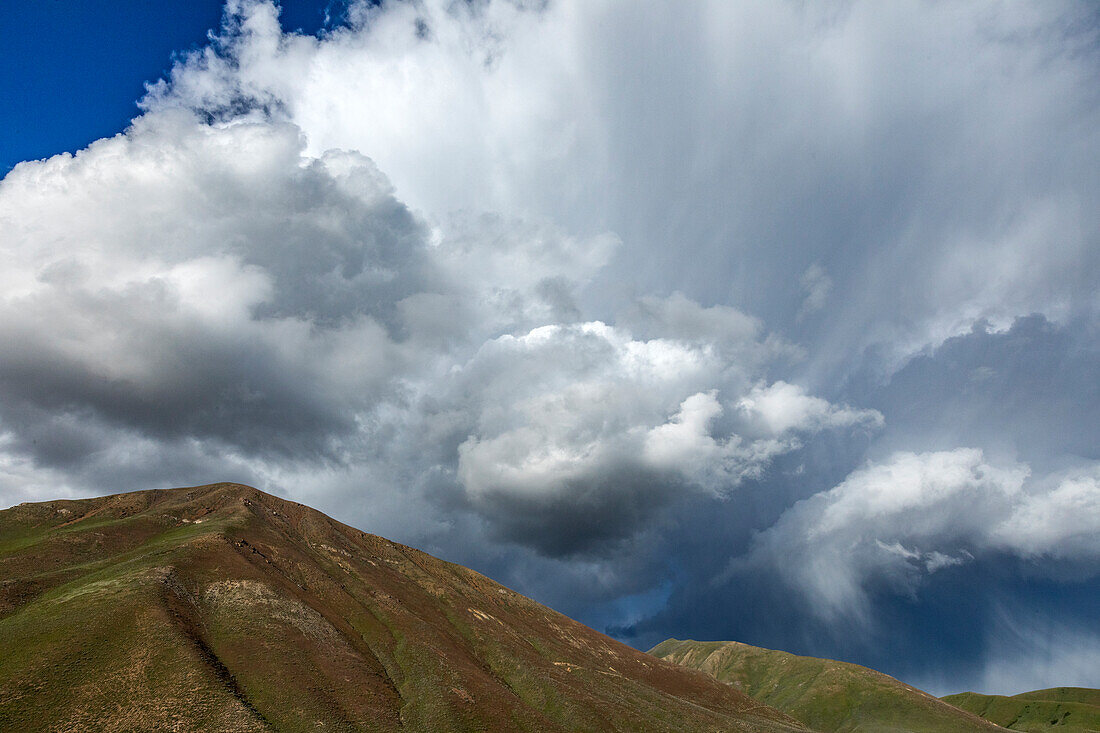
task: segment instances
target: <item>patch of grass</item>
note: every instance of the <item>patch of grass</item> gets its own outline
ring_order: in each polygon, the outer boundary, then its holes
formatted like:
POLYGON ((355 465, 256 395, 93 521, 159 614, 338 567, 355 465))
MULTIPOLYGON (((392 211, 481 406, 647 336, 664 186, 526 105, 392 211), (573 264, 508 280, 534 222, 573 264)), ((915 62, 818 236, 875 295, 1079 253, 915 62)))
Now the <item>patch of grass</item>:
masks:
POLYGON ((946 696, 943 700, 962 709, 969 711, 1008 729, 1033 733, 1045 731, 1057 731, 1067 733, 1086 733, 1100 731, 1100 690, 1085 688, 1067 688, 1063 687, 1028 692, 1013 696, 987 695, 969 692, 946 696))
POLYGON ((760 701, 783 711, 812 728, 827 733, 908 731, 912 733, 952 733, 966 731, 991 731, 996 729, 986 723, 891 677, 858 665, 759 648, 734 642, 698 642, 669 639, 649 651, 655 656, 704 671, 760 701))

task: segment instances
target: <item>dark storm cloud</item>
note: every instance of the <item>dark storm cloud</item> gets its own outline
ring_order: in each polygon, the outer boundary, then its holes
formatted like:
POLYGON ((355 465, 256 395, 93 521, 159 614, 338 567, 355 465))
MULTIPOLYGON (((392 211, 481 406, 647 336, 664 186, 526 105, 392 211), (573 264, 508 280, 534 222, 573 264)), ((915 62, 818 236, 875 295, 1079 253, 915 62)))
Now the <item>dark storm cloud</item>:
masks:
POLYGON ((749 644, 814 656, 851 661, 883 671, 938 695, 965 690, 1036 690, 1052 678, 1086 685, 1096 672, 1088 655, 1097 649, 1092 610, 1100 585, 1095 580, 1070 583, 1029 578, 1029 568, 1013 558, 989 557, 967 566, 945 569, 926 582, 917 597, 895 595, 887 585, 869 588, 876 598, 876 625, 848 621, 825 623, 816 616, 814 600, 793 592, 772 574, 747 572, 731 576, 729 582, 715 587, 704 574, 715 566, 704 559, 690 566, 700 574, 680 583, 661 612, 625 629, 631 642, 646 648, 667 638, 723 639, 732 637, 749 644))
POLYGON ((593 477, 565 481, 561 490, 547 497, 529 497, 502 492, 482 497, 483 511, 499 539, 531 547, 543 554, 553 557, 612 554, 660 515, 676 494, 683 492, 682 479, 677 476, 639 470, 628 457, 599 468, 593 477))

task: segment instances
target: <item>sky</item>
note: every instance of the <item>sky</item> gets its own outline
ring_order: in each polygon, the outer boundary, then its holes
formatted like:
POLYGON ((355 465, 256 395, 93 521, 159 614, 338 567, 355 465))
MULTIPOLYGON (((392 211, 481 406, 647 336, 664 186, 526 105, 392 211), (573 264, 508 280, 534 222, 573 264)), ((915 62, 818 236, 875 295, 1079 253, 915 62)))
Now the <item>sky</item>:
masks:
POLYGON ((939 695, 964 690, 1006 694, 1059 685, 1100 686, 1100 205, 1100 12, 1093 3, 769 2, 595 0, 227 3, 4 3, 0 125, 0 504, 237 480, 313 506, 347 523, 462 563, 643 650, 668 637, 732 640, 868 665, 939 695))

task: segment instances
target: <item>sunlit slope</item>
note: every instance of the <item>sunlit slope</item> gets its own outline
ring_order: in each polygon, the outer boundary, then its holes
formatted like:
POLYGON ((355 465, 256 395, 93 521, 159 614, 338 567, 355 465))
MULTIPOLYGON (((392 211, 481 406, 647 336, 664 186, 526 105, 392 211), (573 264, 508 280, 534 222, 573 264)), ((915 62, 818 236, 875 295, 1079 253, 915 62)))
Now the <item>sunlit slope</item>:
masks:
POLYGON ((1010 696, 987 695, 969 692, 946 696, 944 700, 956 706, 974 713, 1009 729, 1028 732, 1055 731, 1067 733, 1100 732, 1100 690, 1085 688, 1059 687, 1010 696))
POLYGON ((801 731, 799 724, 704 675, 661 662, 614 641, 469 570, 341 524, 312 509, 240 485, 220 484, 196 488, 138 492, 94 499, 27 504, 0 512, 0 730, 403 730, 424 731, 473 730, 692 730, 801 731))
POLYGON ((908 731, 915 733, 939 733, 1002 730, 996 726, 886 675, 857 665, 764 649, 735 642, 701 642, 670 639, 650 650, 650 654, 707 673, 764 703, 783 711, 812 728, 829 733, 854 731, 880 733, 908 731))

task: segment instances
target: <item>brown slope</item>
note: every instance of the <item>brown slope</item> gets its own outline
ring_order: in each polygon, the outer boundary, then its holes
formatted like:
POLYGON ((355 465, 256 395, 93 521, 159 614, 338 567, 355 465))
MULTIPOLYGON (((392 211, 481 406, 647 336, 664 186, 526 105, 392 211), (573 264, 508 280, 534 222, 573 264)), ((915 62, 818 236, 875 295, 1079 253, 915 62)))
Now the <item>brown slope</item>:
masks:
POLYGON ((790 654, 734 642, 703 642, 669 639, 649 651, 655 656, 706 672, 769 705, 781 710, 811 727, 826 733, 857 731, 864 733, 990 733, 1003 729, 975 715, 957 708, 885 674, 855 664, 790 654))
POLYGON ((806 730, 793 720, 701 674, 649 657, 544 607, 468 569, 344 525, 312 509, 240 485, 219 484, 194 488, 138 492, 94 499, 26 504, 0 512, 0 730, 158 729, 193 730, 704 730, 783 731, 806 730))

